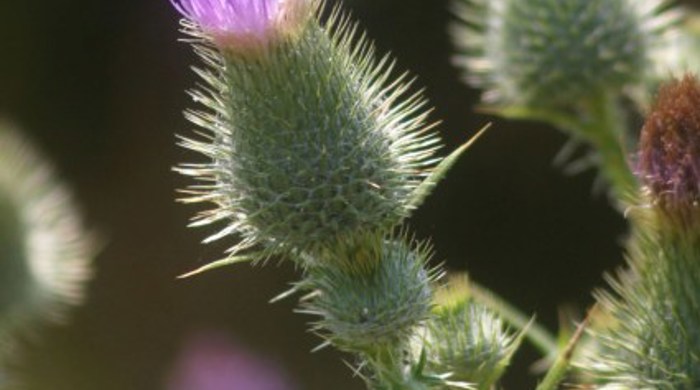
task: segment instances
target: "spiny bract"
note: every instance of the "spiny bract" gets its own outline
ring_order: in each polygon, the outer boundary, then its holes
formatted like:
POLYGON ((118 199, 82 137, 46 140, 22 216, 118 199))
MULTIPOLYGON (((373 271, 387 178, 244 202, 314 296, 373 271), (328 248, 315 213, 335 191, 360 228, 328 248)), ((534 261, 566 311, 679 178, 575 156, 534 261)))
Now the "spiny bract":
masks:
POLYGON ((212 202, 215 207, 198 215, 192 225, 204 225, 220 222, 227 226, 206 241, 212 241, 231 234, 242 237, 240 243, 230 250, 234 253, 256 246, 265 253, 297 254, 318 252, 362 231, 387 231, 408 216, 414 207, 413 194, 435 162, 432 157, 439 140, 426 124, 425 100, 418 94, 405 96, 408 86, 403 77, 390 82, 393 65, 387 57, 375 62, 373 49, 363 38, 357 43, 356 27, 336 11, 325 27, 319 23, 317 7, 307 8, 316 15, 306 18, 297 35, 275 42, 257 57, 228 55, 210 44, 196 25, 186 22, 185 32, 199 40, 194 47, 208 66, 196 71, 206 83, 192 92, 194 99, 205 106, 205 111, 187 111, 187 117, 200 128, 197 138, 183 138, 183 146, 205 155, 208 163, 180 165, 178 171, 197 180, 198 184, 189 188, 187 202, 212 202))
POLYGON ((655 51, 663 45, 668 26, 676 21, 676 13, 664 11, 669 1, 661 0, 454 0, 455 12, 461 20, 453 26, 453 37, 460 53, 456 59, 456 63, 467 68, 466 79, 470 84, 486 89, 482 99, 489 104, 536 106, 571 106, 602 91, 620 92, 623 88, 636 85, 655 74, 655 51))

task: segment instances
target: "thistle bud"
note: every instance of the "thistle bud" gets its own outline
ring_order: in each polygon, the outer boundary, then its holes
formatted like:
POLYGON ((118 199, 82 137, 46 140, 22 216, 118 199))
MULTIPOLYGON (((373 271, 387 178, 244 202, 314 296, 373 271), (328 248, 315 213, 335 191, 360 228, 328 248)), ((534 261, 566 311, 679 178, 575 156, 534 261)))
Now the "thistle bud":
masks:
POLYGON ((645 185, 647 193, 658 207, 669 216, 680 221, 691 222, 695 220, 700 221, 698 206, 700 199, 700 83, 696 77, 689 74, 678 80, 674 80, 661 87, 656 102, 648 115, 641 133, 637 173, 645 185))
POLYGON ((214 203, 214 208, 197 216, 193 226, 220 222, 226 226, 206 242, 233 234, 243 239, 231 251, 235 253, 254 247, 266 253, 298 254, 307 252, 313 255, 365 231, 387 231, 409 215, 415 206, 414 192, 431 170, 437 137, 426 123, 425 103, 419 95, 403 96, 409 87, 400 80, 389 81, 392 68, 387 59, 375 61, 372 47, 362 40, 357 41, 352 24, 336 14, 324 27, 318 21, 316 1, 295 0, 258 2, 238 0, 179 2, 179 9, 213 36, 215 50, 201 46, 208 41, 196 43, 196 48, 210 68, 197 71, 207 85, 191 94, 206 110, 187 112, 187 117, 200 128, 197 137, 183 139, 183 146, 204 155, 208 161, 202 164, 181 165, 177 170, 197 181, 187 192, 192 196, 184 201, 214 203), (221 46, 235 37, 254 33, 261 39, 289 24, 290 9, 295 9, 295 37, 270 46, 260 56, 233 56, 221 51, 221 46))
POLYGON ((628 268, 612 281, 613 293, 598 292, 603 321, 594 322, 591 334, 595 341, 583 355, 581 366, 590 379, 606 389, 672 389, 695 388, 700 381, 699 357, 700 349, 700 318, 698 309, 700 305, 700 246, 698 201, 700 197, 700 83, 695 76, 687 75, 681 79, 673 80, 663 85, 642 129, 636 172, 644 186, 643 197, 650 200, 650 206, 636 209, 630 220, 633 224, 632 235, 627 245, 628 268))
POLYGON ((80 219, 67 189, 57 182, 50 167, 13 131, 0 127, 0 249, 0 352, 0 364, 16 357, 14 338, 47 323, 65 320, 69 308, 82 302, 86 283, 91 274, 90 269, 92 247, 82 227, 80 219))
POLYGON ((436 291, 433 315, 426 323, 426 333, 416 349, 424 349, 427 354, 427 367, 430 371, 438 373, 451 373, 450 380, 476 384, 476 388, 485 390, 492 389, 504 372, 519 344, 519 339, 506 330, 505 324, 494 312, 474 301, 471 296, 466 276, 460 275, 450 279, 449 284, 436 291))
POLYGON ((454 30, 454 39, 460 53, 456 61, 467 68, 467 82, 487 90, 483 96, 485 103, 541 107, 565 107, 573 105, 602 91, 620 92, 624 87, 637 84, 655 70, 651 61, 655 48, 660 46, 666 29, 673 19, 664 15, 665 0, 535 0, 531 1, 511 0, 455 0, 456 12, 461 21, 454 30))
POLYGON ((338 248, 334 258, 320 261, 317 266, 309 268, 303 287, 317 292, 317 296, 307 303, 306 312, 319 316, 317 327, 335 346, 353 352, 374 355, 384 350, 394 350, 396 346, 406 342, 416 326, 428 317, 432 303, 431 284, 438 275, 426 269, 430 254, 426 245, 412 245, 403 238, 386 240, 376 236, 368 236, 356 243, 338 248))

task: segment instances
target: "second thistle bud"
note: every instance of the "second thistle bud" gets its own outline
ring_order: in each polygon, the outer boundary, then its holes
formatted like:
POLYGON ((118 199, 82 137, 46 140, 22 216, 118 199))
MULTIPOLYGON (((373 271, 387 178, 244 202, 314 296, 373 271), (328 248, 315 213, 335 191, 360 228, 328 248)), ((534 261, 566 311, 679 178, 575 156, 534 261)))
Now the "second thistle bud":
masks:
POLYGON ((455 0, 457 15, 464 21, 456 26, 454 37, 460 52, 458 62, 468 69, 467 79, 473 84, 486 89, 484 100, 489 103, 543 107, 570 106, 602 91, 620 91, 625 87, 639 82, 650 74, 654 67, 650 60, 663 35, 670 18, 660 16, 665 2, 660 0, 492 0, 455 0))
POLYGON ((320 317, 318 328, 332 343, 345 350, 372 355, 387 349, 391 350, 406 342, 417 325, 428 317, 432 303, 431 283, 438 275, 426 269, 430 253, 424 245, 416 247, 406 242, 404 238, 394 239, 384 239, 379 236, 366 236, 355 243, 341 246, 332 254, 333 258, 320 261, 317 266, 309 268, 303 286, 316 291, 318 295, 307 304, 307 311, 320 317))

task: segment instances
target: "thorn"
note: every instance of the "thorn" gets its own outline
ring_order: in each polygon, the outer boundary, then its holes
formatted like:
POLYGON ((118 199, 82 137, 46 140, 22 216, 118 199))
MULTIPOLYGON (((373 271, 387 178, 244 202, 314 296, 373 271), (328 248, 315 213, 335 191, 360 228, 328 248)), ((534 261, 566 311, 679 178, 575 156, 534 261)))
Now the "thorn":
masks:
POLYGON ((230 265, 251 261, 255 258, 250 255, 245 255, 243 256, 232 256, 225 259, 220 260, 209 263, 201 267, 194 270, 181 275, 177 276, 177 279, 186 279, 214 269, 230 265))
POLYGON ((301 289, 297 286, 293 286, 293 287, 286 291, 278 295, 270 300, 269 303, 272 304, 276 303, 289 297, 299 291, 301 289))
POLYGON ((329 341, 325 341, 310 351, 313 353, 319 352, 320 351, 332 345, 331 344, 329 341))
POLYGON ((424 180, 414 191, 413 198, 409 203, 409 207, 413 209, 419 206, 431 192, 437 183, 446 175, 448 170, 454 165, 462 154, 468 149, 490 128, 492 124, 488 123, 465 143, 452 152, 440 162, 424 180))

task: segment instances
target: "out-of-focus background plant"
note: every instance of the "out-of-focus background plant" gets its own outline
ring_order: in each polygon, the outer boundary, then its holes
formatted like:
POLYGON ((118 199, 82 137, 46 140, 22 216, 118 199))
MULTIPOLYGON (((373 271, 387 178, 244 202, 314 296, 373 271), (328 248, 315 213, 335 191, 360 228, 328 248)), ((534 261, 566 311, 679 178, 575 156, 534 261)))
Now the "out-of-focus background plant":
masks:
MULTIPOLYGON (((48 328, 41 340, 30 342, 21 365, 31 389, 80 390, 123 390, 180 389, 194 382, 203 390, 209 385, 197 381, 209 358, 224 368, 236 364, 266 376, 278 375, 282 384, 260 384, 260 389, 364 389, 361 379, 353 379, 335 351, 308 353, 320 340, 306 331, 306 318, 293 314, 294 301, 266 304, 296 277, 291 266, 227 269, 178 282, 174 277, 192 268, 194 258, 203 262, 216 257, 225 247, 199 245, 197 236, 184 227, 191 210, 175 205, 174 190, 189 183, 171 171, 172 166, 191 157, 175 145, 174 133, 188 132, 180 111, 189 103, 182 90, 191 86, 195 77, 186 67, 196 60, 187 45, 177 42, 176 13, 166 1, 129 2, 73 0, 60 2, 7 0, 0 3, 0 115, 19 124, 55 164, 61 178, 71 186, 85 216, 105 244, 95 262, 96 271, 85 304, 72 313, 73 320, 68 326, 48 328)), ((591 287, 603 285, 602 273, 623 263, 619 239, 626 230, 622 216, 609 206, 605 191, 591 192, 595 171, 566 178, 552 162, 567 137, 544 124, 501 121, 452 170, 445 181, 410 220, 419 237, 431 237, 436 251, 434 261, 444 261, 450 270, 468 269, 471 276, 554 330, 562 304, 581 310, 591 304, 591 287)), ((471 112, 480 94, 459 82, 461 72, 451 65, 452 49, 446 27, 452 19, 446 1, 408 0, 349 0, 342 2, 368 31, 381 52, 392 51, 401 70, 410 69, 419 79, 436 111, 433 119, 444 119, 440 132, 451 151, 491 118, 471 112)), ((531 389, 535 379, 527 372, 537 353, 524 345, 503 383, 509 389, 531 389)))

